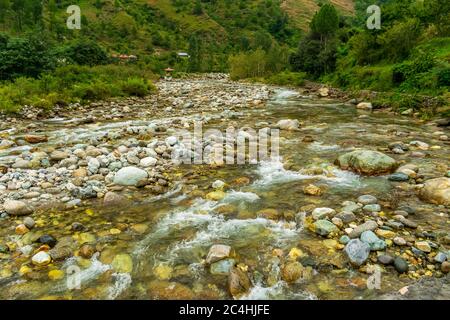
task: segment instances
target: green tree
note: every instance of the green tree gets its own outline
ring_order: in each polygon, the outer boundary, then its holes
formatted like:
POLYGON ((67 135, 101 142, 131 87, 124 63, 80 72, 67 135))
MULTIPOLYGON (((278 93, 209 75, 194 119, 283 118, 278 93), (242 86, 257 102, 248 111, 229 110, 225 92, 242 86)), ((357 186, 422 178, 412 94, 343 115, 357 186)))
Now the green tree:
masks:
POLYGON ((321 39, 330 37, 334 36, 339 26, 339 16, 337 11, 333 5, 329 4, 324 4, 320 9, 314 16, 311 22, 310 26, 312 32, 320 36, 321 39))
POLYGON ((8 11, 10 8, 10 1, 8 0, 0 0, 0 23, 6 22, 5 21, 5 17, 6 19, 8 11))

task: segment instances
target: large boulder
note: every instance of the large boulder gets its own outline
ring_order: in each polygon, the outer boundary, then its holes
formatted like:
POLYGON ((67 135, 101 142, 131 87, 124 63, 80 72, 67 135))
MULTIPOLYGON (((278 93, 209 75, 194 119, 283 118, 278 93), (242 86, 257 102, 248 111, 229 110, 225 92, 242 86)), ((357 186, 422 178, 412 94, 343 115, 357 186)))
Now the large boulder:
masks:
POLYGON ((420 197, 425 201, 435 204, 442 205, 450 205, 450 178, 439 178, 433 179, 426 181, 420 193, 420 197))
POLYGON ((342 169, 347 170, 351 170, 360 174, 367 175, 378 175, 392 172, 396 169, 397 165, 396 160, 382 153, 377 151, 365 150, 357 150, 345 154, 340 156, 336 161, 336 162, 342 169))
POLYGON ((114 178, 114 183, 118 185, 127 186, 138 186, 141 181, 145 180, 148 176, 147 172, 141 169, 134 167, 129 166, 131 167, 126 167, 119 170, 116 174, 114 178))

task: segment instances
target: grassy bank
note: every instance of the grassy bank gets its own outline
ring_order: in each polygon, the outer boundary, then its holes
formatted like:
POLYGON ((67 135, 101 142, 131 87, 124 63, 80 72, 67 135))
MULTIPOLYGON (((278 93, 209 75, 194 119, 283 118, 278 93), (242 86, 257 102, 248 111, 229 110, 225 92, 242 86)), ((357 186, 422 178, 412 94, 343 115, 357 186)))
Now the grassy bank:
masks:
POLYGON ((0 111, 7 113, 19 112, 23 105, 28 105, 48 109, 55 105, 66 105, 70 103, 103 100, 113 97, 142 96, 148 95, 156 90, 152 82, 156 77, 152 72, 135 65, 104 65, 91 67, 87 66, 70 65, 58 68, 50 73, 44 73, 37 79, 21 77, 11 81, 0 82, 0 111))

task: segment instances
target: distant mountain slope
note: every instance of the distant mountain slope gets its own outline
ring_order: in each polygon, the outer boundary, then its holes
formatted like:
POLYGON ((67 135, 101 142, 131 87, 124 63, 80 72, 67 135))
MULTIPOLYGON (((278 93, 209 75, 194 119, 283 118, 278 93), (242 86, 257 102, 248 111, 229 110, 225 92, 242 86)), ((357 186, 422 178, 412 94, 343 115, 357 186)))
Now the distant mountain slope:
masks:
MULTIPOLYGON (((319 9, 319 1, 313 0, 283 0, 281 4, 281 8, 286 12, 287 12, 293 24, 304 31, 308 30, 309 23, 314 15, 319 9)), ((343 15, 352 15, 355 11, 354 4, 354 0, 329 0, 343 15)))

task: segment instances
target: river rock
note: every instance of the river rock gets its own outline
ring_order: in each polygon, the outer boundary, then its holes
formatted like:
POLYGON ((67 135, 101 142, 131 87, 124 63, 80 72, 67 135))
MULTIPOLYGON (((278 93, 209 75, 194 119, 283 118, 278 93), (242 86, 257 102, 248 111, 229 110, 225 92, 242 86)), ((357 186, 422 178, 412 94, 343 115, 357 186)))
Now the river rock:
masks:
POLYGON ((373 107, 372 103, 368 102, 362 102, 358 104, 357 105, 357 109, 364 110, 369 110, 369 111, 373 109, 373 107))
POLYGON ((113 270, 119 273, 131 273, 133 269, 133 262, 131 256, 127 254, 117 254, 114 258, 111 264, 113 270))
POLYGON ((356 220, 356 215, 352 212, 345 212, 345 211, 340 213, 335 216, 336 217, 340 219, 345 223, 350 223, 356 220))
POLYGON ((206 259, 206 263, 210 264, 229 257, 231 252, 231 247, 227 245, 216 244, 218 245, 213 245, 210 249, 206 259))
POLYGON ((107 192, 104 197, 103 202, 104 205, 107 206, 118 206, 122 205, 128 200, 126 197, 114 192, 107 192))
POLYGON ((395 237, 393 240, 394 243, 399 246, 405 246, 407 243, 405 239, 401 237, 395 237))
POLYGON ((446 274, 448 274, 450 271, 450 262, 446 261, 442 263, 441 267, 441 271, 446 274))
POLYGON ((335 210, 334 210, 330 208, 317 208, 313 210, 312 215, 313 219, 316 220, 320 220, 331 216, 335 214, 335 210))
POLYGON ((409 181, 410 177, 407 174, 399 172, 398 172, 391 174, 388 178, 389 181, 398 182, 404 182, 409 181))
POLYGON ((442 177, 444 178, 438 178, 429 180, 425 182, 424 186, 421 191, 420 194, 421 199, 430 203, 441 205, 450 205, 450 178, 442 177))
POLYGON ((369 245, 371 250, 374 251, 384 250, 386 248, 386 244, 383 240, 379 239, 373 231, 365 231, 361 234, 360 239, 361 241, 368 244, 369 245))
POLYGON ((373 231, 378 228, 378 224, 374 221, 368 221, 360 225, 355 228, 350 232, 349 237, 353 239, 355 238, 359 238, 363 232, 368 231, 373 231))
POLYGON ((358 198, 358 203, 360 203, 364 205, 376 204, 378 202, 377 198, 371 195, 363 195, 358 198))
POLYGON ((299 126, 299 122, 298 120, 284 119, 286 120, 281 120, 277 123, 277 127, 282 130, 298 130, 299 126))
POLYGON ((249 278, 247 273, 236 267, 233 267, 230 272, 228 278, 228 287, 230 294, 234 297, 239 297, 244 294, 245 294, 250 290, 251 286, 251 282, 249 278))
POLYGON ((46 252, 44 251, 40 251, 32 257, 32 263, 37 266, 44 266, 50 264, 51 260, 51 259, 50 255, 46 252))
POLYGON ((441 263, 441 264, 445 261, 447 260, 447 256, 446 254, 442 252, 438 252, 434 258, 433 260, 436 262, 441 263))
POLYGON ((49 141, 47 140, 49 139, 45 136, 27 135, 24 138, 25 141, 31 144, 35 144, 45 142, 49 141))
POLYGON ((347 243, 344 250, 352 264, 359 266, 361 265, 368 259, 370 251, 370 246, 366 243, 365 243, 358 239, 353 239, 347 243))
POLYGON ((58 150, 54 150, 50 155, 50 159, 54 161, 60 161, 65 159, 69 157, 69 154, 67 152, 58 150))
POLYGON ((381 210, 381 206, 378 204, 368 204, 363 207, 363 211, 366 212, 380 212, 381 210))
POLYGON ((158 160, 152 157, 147 157, 140 160, 140 164, 141 166, 146 168, 148 167, 152 167, 156 165, 157 161, 158 160))
POLYGON ((397 271, 397 272, 402 273, 406 273, 409 269, 407 262, 404 259, 400 257, 396 257, 394 260, 394 266, 397 271))
POLYGON ((120 169, 115 175, 114 180, 114 184, 118 185, 127 186, 137 186, 144 180, 148 178, 148 176, 147 172, 141 169, 134 167, 127 167, 120 169))
POLYGON ((391 256, 387 254, 383 254, 379 256, 378 257, 378 262, 379 262, 384 265, 390 265, 394 262, 394 258, 391 256))
POLYGON ((426 253, 429 253, 433 250, 427 241, 416 241, 415 244, 416 247, 420 250, 426 253))
POLYGON ((32 229, 35 225, 35 221, 30 217, 25 217, 23 221, 24 225, 29 229, 32 229))
POLYGON ((230 258, 231 259, 226 259, 220 260, 211 264, 210 269, 211 274, 216 275, 228 275, 235 264, 235 260, 230 258))
POLYGON ((395 170, 397 166, 397 162, 392 158, 382 153, 377 151, 365 150, 357 150, 343 155, 338 158, 336 162, 341 168, 341 169, 354 171, 360 174, 369 175, 378 175, 382 174, 389 173, 395 170))
POLYGON ((57 243, 57 241, 53 236, 49 235, 42 235, 38 240, 39 243, 47 245, 51 248, 53 248, 57 243))
POLYGON ((304 269, 301 263, 300 263, 296 261, 292 262, 288 262, 282 269, 281 272, 281 278, 285 281, 289 283, 292 283, 296 281, 302 277, 304 269))
POLYGON ((6 200, 3 206, 5 211, 10 215, 15 216, 20 216, 27 215, 33 213, 33 208, 26 203, 22 201, 14 200, 6 200))
POLYGON ((338 232, 338 229, 334 224, 327 220, 319 220, 313 223, 313 228, 314 232, 322 236, 327 236, 332 233, 338 232))

